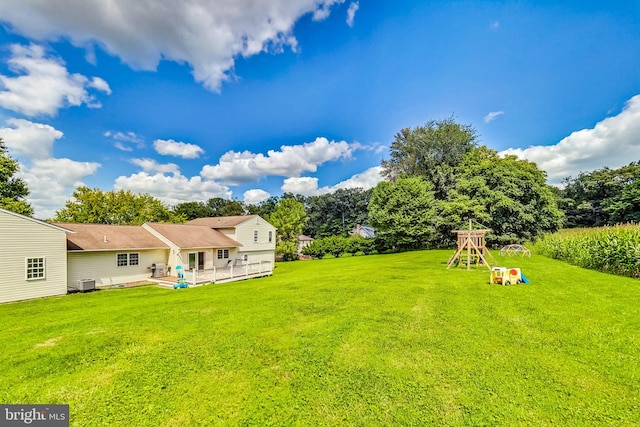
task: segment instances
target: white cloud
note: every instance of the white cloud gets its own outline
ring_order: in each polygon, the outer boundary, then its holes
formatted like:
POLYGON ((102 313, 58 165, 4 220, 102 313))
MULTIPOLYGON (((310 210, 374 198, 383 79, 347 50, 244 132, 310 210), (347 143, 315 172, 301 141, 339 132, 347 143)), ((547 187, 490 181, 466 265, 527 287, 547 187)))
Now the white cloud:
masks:
POLYGON ((114 132, 108 131, 104 133, 105 138, 106 137, 114 140, 114 145, 117 149, 128 152, 134 151, 132 145, 138 148, 145 148, 144 140, 133 132, 114 132))
POLYGON ((346 21, 349 26, 352 27, 354 23, 355 14, 359 8, 359 2, 355 1, 357 2, 351 2, 349 5, 347 12, 347 19, 346 21))
POLYGON ((491 112, 484 116, 484 118, 483 118, 485 123, 488 123, 492 121, 501 115, 505 114, 504 113, 503 111, 498 111, 494 112, 491 112))
POLYGON ((27 198, 34 208, 36 218, 51 218, 55 215, 55 211, 61 209, 69 198, 76 187, 82 185, 82 179, 94 174, 101 165, 95 162, 80 162, 65 158, 37 159, 19 175, 25 179, 31 194, 27 198))
POLYGON ((281 188, 283 192, 285 192, 307 196, 317 195, 322 193, 318 187, 318 178, 312 177, 291 177, 286 179, 285 179, 281 188))
POLYGON ((9 69, 18 76, 12 77, 0 74, 0 106, 23 114, 27 116, 45 115, 54 116, 59 109, 70 106, 78 106, 84 104, 90 107, 100 107, 99 103, 93 96, 88 93, 87 88, 93 88, 109 94, 111 90, 106 82, 98 77, 91 80, 80 74, 70 74, 67 70, 64 63, 60 58, 52 57, 47 57, 43 47, 38 45, 23 46, 19 45, 11 45, 12 56, 8 61, 9 69))
POLYGON ((208 180, 204 180, 198 176, 188 178, 176 172, 171 175, 166 175, 162 173, 151 174, 143 171, 129 176, 121 176, 116 179, 114 187, 117 190, 123 189, 131 191, 135 193, 146 193, 150 194, 171 206, 181 203, 195 200, 204 201, 216 197, 230 199, 232 194, 229 188, 216 182, 208 180))
POLYGON ((109 95, 112 93, 111 89, 108 84, 104 79, 97 77, 93 77, 93 79, 88 83, 88 87, 90 87, 103 92, 109 95))
POLYGON ((95 173, 101 165, 96 162, 80 162, 65 158, 51 158, 52 150, 55 141, 63 136, 62 132, 49 125, 35 123, 22 119, 10 119, 6 121, 14 128, 0 128, 0 134, 10 151, 17 153, 20 158, 20 171, 18 175, 25 180, 30 191, 27 200, 34 206, 35 216, 39 218, 50 218, 54 216, 56 210, 61 209, 76 187, 82 184, 82 179, 95 173))
POLYGON ((575 176, 582 171, 590 171, 605 167, 616 168, 640 159, 640 95, 636 95, 627 102, 624 109, 618 115, 607 118, 596 124, 594 128, 577 131, 566 137, 556 144, 549 146, 533 146, 525 149, 513 148, 501 152, 502 155, 514 155, 535 162, 539 167, 547 172, 549 180, 552 184, 559 184, 564 177, 575 176))
POLYGON ((361 188, 365 190, 375 187, 380 182, 384 180, 381 174, 382 167, 378 166, 369 169, 335 185, 318 188, 318 178, 312 177, 292 177, 285 179, 281 188, 283 192, 289 192, 306 196, 320 195, 334 192, 339 189, 361 188))
POLYGON ((271 196, 271 194, 261 189, 251 189, 244 192, 243 197, 243 201, 248 204, 257 204, 266 200, 271 196))
POLYGON ((154 142, 154 147, 157 152, 162 155, 168 155, 187 159, 191 159, 199 157, 205 151, 197 145, 182 142, 178 142, 171 139, 169 140, 163 140, 159 139, 154 142))
POLYGON ((134 164, 142 168, 144 172, 174 173, 175 174, 180 173, 178 165, 172 163, 164 164, 159 164, 156 160, 147 158, 141 159, 133 159, 129 161, 134 164))
POLYGON ((256 154, 248 151, 240 152, 229 151, 222 156, 217 165, 206 165, 201 172, 202 176, 209 179, 217 179, 229 184, 238 184, 257 181, 262 177, 273 175, 284 176, 298 176, 304 172, 316 172, 318 166, 328 161, 350 158, 353 151, 360 148, 358 144, 349 144, 344 141, 329 141, 323 137, 318 137, 315 141, 295 146, 281 146, 279 151, 269 150, 266 155, 260 153, 256 154))
POLYGON ((312 13, 314 21, 328 17, 332 5, 341 3, 345 0, 272 0, 268 1, 240 0, 215 1, 205 0, 192 0, 179 2, 172 0, 58 0, 54 1, 22 0, 18 2, 0 2, 0 14, 3 20, 12 24, 12 29, 28 37, 40 40, 55 40, 67 36, 76 46, 87 48, 87 58, 95 58, 92 49, 97 44, 110 53, 118 56, 133 68, 153 70, 161 59, 191 64, 195 79, 211 90, 219 90, 221 83, 228 80, 237 56, 249 57, 264 51, 278 52, 288 45, 295 50, 297 42, 292 32, 296 21, 305 14, 312 13))
POLYGON ((52 152, 52 148, 55 141, 63 136, 63 133, 49 125, 37 123, 22 119, 11 118, 5 122, 12 127, 6 128, 0 128, 0 136, 5 142, 8 148, 19 155, 32 159, 41 159, 50 157, 52 152))

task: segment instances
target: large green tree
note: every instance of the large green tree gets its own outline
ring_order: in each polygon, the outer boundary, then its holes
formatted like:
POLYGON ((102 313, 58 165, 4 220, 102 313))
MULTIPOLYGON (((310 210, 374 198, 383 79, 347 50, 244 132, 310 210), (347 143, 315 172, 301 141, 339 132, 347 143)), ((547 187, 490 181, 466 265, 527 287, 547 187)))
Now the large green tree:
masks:
POLYGON ((166 222, 179 223, 184 222, 185 218, 172 212, 164 203, 148 194, 134 194, 128 190, 108 191, 81 186, 77 188, 72 195, 73 199, 67 201, 64 208, 56 212, 55 221, 62 222, 131 225, 140 225, 146 222, 166 222))
POLYGON ((207 205, 211 211, 211 216, 215 217, 228 216, 240 216, 246 214, 244 204, 236 200, 232 200, 215 197, 217 198, 212 198, 207 201, 207 205))
POLYGON ((472 126, 459 124, 452 118, 446 119, 429 121, 423 126, 419 126, 413 129, 406 128, 397 133, 390 147, 390 159, 382 161, 383 176, 392 181, 403 176, 422 176, 433 184, 436 199, 445 199, 450 189, 454 187, 456 179, 455 171, 465 155, 476 148, 478 138, 475 130, 472 126))
POLYGON ((303 232, 315 238, 319 238, 338 235, 347 236, 357 224, 368 224, 368 214, 367 209, 372 190, 364 190, 360 188, 355 188, 351 189, 339 189, 332 193, 309 197, 306 202, 309 217, 309 221, 303 232))
POLYGON ((268 218, 275 209, 278 203, 279 199, 277 196, 272 196, 268 198, 268 199, 256 204, 248 204, 246 207, 249 214, 253 214, 258 215, 265 219, 268 218))
POLYGON ((202 202, 186 202, 178 204, 173 207, 173 212, 177 215, 181 215, 187 220, 192 220, 197 218, 210 217, 214 216, 213 211, 208 205, 202 202))
POLYGON ((0 207, 18 213, 28 216, 33 216, 33 209, 25 199, 29 192, 28 188, 24 180, 15 176, 19 171, 19 165, 17 161, 10 156, 3 140, 0 137, 0 207))
POLYGON ((402 250, 417 249, 431 247, 436 240, 436 230, 435 226, 436 212, 436 204, 432 183, 421 177, 398 178, 393 182, 385 181, 381 182, 374 188, 369 205, 369 220, 376 229, 376 238, 384 248, 402 250))
POLYGON ((276 254, 282 257, 283 261, 297 259, 297 252, 298 238, 302 231, 308 219, 304 205, 293 198, 282 198, 269 218, 269 222, 277 229, 277 239, 276 254))
POLYGON ((442 211, 457 211, 491 228, 493 243, 509 243, 522 242, 544 233, 558 230, 562 226, 563 215, 557 206, 556 197, 547 183, 545 173, 538 168, 535 163, 519 159, 515 156, 502 157, 495 151, 483 146, 468 154, 459 167, 459 175, 455 189, 442 204, 442 211), (452 202, 456 209, 446 206, 452 202), (462 200, 467 201, 460 206, 462 200))
POLYGON ((564 187, 561 192, 560 206, 564 210, 566 218, 566 227, 577 227, 609 225, 620 222, 637 221, 640 204, 636 199, 640 178, 640 162, 635 162, 617 169, 604 168, 588 172, 581 172, 576 178, 569 177, 564 180, 564 187))

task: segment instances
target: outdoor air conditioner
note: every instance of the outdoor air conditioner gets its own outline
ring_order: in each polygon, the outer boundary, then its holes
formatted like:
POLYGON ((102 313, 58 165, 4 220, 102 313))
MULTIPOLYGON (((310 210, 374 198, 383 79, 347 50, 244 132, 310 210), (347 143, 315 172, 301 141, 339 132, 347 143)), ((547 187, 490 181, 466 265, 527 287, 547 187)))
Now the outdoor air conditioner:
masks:
POLYGON ((95 290, 95 280, 93 279, 82 279, 77 281, 77 291, 82 292, 86 292, 95 290))

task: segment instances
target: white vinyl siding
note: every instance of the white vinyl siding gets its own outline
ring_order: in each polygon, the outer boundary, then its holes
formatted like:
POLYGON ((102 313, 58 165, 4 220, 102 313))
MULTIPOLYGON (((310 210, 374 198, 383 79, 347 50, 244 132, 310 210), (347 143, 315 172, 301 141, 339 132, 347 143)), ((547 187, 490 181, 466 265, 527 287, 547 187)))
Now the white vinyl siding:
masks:
POLYGON ((132 282, 143 281, 151 277, 152 272, 149 267, 154 263, 167 263, 169 256, 169 249, 156 249, 152 250, 142 250, 135 252, 137 264, 122 266, 118 266, 114 259, 118 259, 117 254, 127 255, 127 263, 131 260, 131 252, 99 251, 69 252, 68 259, 69 271, 67 280, 68 286, 75 286, 78 280, 87 279, 95 280, 97 286, 107 286, 132 282))
MULTIPOLYGON (((260 217, 253 217, 244 222, 237 225, 233 234, 229 233, 228 235, 242 244, 238 249, 237 258, 243 259, 244 255, 248 254, 251 262, 269 261, 274 264, 275 260, 274 252, 275 250, 275 235, 276 229, 269 223, 260 217), (255 243, 254 237, 257 230, 258 236, 264 236, 255 243), (270 232, 272 236, 271 242, 268 238, 270 232)), ((221 229, 220 231, 227 231, 221 229)))
POLYGON ((66 258, 66 234, 64 230, 30 218, 0 210, 0 302, 5 302, 65 294, 67 289, 66 282, 67 269, 66 258), (32 260, 30 273, 28 273, 28 260, 32 260), (43 270, 37 265, 40 259, 43 263, 43 270))

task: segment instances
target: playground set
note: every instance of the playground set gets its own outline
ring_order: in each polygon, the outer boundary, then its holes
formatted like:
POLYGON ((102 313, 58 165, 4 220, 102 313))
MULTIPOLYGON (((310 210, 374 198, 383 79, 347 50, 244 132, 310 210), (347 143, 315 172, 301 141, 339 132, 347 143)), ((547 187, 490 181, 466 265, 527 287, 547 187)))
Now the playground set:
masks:
MULTIPOLYGON (((456 252, 449 258, 447 269, 454 266, 466 265, 468 271, 472 265, 478 266, 484 265, 491 271, 490 283, 495 284, 508 285, 512 284, 529 283, 529 281, 519 268, 494 267, 492 268, 486 258, 492 259, 494 265, 497 264, 486 245, 485 236, 489 229, 473 229, 473 222, 469 219, 469 228, 465 230, 454 230, 453 232, 457 234, 457 247, 456 252)), ((530 252, 524 245, 506 245, 500 252, 501 256, 506 255, 510 256, 517 255, 524 256, 526 255, 531 256, 530 252)))

